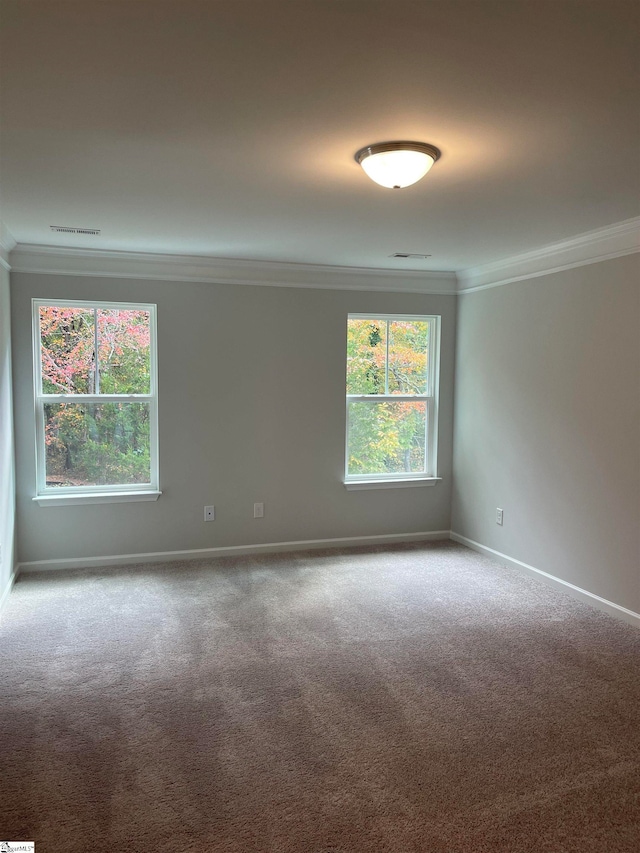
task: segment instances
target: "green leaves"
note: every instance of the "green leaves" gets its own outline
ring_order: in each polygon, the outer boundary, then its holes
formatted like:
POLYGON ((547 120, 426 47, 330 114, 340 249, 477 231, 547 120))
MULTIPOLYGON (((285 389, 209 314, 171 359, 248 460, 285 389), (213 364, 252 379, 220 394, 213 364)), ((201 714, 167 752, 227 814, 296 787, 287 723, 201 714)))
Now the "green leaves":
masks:
POLYGON ((348 399, 348 448, 347 475, 362 474, 418 473, 426 470, 426 403, 423 399, 428 393, 429 320, 349 317, 347 333, 347 374, 346 381, 348 398, 375 397, 380 399, 348 399), (418 397, 416 401, 393 401, 393 396, 418 397))
POLYGON ((350 401, 348 405, 348 475, 363 474, 419 473, 425 470, 425 451, 426 403, 422 401, 404 402, 350 401))
POLYGON ((150 328, 151 317, 149 310, 61 305, 39 306, 40 352, 43 394, 67 395, 65 402, 45 401, 45 453, 46 483, 50 486, 69 486, 150 483, 150 404, 146 401, 91 402, 76 395, 91 395, 97 400, 103 395, 147 395, 151 393, 150 328))

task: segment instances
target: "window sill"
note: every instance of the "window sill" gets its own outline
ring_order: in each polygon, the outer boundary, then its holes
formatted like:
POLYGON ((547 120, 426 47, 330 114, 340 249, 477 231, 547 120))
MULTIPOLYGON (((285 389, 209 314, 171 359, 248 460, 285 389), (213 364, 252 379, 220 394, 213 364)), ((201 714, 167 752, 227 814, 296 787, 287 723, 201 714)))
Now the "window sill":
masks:
POLYGON ((361 480, 345 481, 344 485, 347 490, 382 489, 387 488, 421 487, 434 486, 443 479, 439 477, 427 477, 425 478, 419 478, 390 480, 386 479, 382 480, 361 480))
POLYGON ((134 491, 75 494, 45 495, 35 496, 32 500, 40 506, 46 507, 59 506, 72 506, 105 503, 156 501, 163 492, 150 490, 148 491, 134 491))

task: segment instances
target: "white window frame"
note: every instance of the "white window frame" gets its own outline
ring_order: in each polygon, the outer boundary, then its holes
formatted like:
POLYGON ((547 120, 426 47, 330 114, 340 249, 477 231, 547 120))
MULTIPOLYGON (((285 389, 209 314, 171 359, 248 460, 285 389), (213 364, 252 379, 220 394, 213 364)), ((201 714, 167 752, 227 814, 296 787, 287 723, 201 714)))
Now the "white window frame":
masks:
POLYGON ((32 329, 34 372, 34 404, 36 443, 36 496, 32 499, 42 506, 84 504, 91 503, 148 500, 157 500, 161 493, 159 489, 157 349, 157 313, 155 304, 118 302, 91 300, 52 299, 32 299, 32 329), (121 310, 144 311, 149 313, 150 339, 150 388, 148 394, 45 394, 42 390, 40 307, 83 308, 94 310, 121 310), (44 407, 46 403, 64 402, 75 403, 104 403, 121 401, 130 402, 140 401, 149 403, 150 439, 150 483, 79 486, 46 486, 45 416, 44 407))
POLYGON ((423 394, 404 395, 388 393, 388 378, 389 330, 387 325, 386 345, 387 349, 385 365, 386 373, 386 386, 384 394, 364 395, 346 394, 345 472, 344 483, 347 489, 378 488, 401 486, 433 485, 440 480, 437 470, 439 379, 440 375, 440 337, 441 315, 417 315, 368 312, 366 313, 349 313, 346 320, 383 320, 388 324, 395 321, 424 322, 429 323, 427 362, 427 393, 423 394), (424 401, 426 405, 425 430, 425 470, 420 472, 348 474, 349 450, 349 421, 350 403, 359 401, 386 402, 424 401))

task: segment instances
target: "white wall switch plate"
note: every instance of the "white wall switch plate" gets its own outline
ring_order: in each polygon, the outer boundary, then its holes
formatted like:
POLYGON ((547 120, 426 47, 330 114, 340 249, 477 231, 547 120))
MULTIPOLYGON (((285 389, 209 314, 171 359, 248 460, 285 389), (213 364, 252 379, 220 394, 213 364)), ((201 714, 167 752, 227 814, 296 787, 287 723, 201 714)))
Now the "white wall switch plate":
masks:
POLYGON ((215 521, 215 506, 204 506, 204 521, 215 521))
POLYGON ((501 508, 497 508, 496 511, 496 524, 501 525, 503 525, 503 509, 501 508))
POLYGON ((254 504, 254 518, 260 518, 264 517, 264 503, 260 502, 254 504))

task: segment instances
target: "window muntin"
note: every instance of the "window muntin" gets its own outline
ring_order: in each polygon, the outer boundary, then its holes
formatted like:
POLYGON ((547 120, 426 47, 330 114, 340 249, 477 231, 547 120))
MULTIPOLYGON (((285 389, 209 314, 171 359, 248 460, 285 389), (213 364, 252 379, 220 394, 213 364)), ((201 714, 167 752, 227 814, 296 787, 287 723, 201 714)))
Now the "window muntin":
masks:
POLYGON ((154 305, 56 300, 33 300, 35 404, 37 449, 37 492, 38 496, 95 494, 158 489, 156 343, 156 314, 154 305))
POLYGON ((436 476, 437 406, 439 339, 440 317, 434 316, 349 314, 347 326, 347 398, 346 481, 422 479, 436 476))

